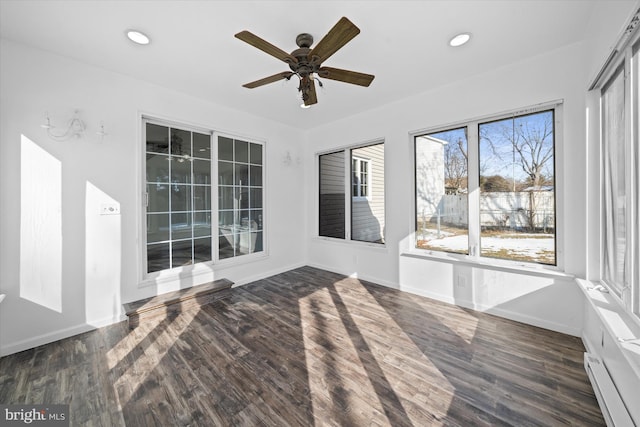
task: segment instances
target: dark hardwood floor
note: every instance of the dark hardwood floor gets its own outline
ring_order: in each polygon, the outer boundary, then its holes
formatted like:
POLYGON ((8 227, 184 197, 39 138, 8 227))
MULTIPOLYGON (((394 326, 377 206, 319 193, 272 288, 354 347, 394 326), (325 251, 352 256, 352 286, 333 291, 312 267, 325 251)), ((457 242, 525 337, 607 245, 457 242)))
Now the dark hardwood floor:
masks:
POLYGON ((189 425, 218 426, 246 425, 283 426, 432 426, 512 425, 516 426, 605 425, 583 367, 583 343, 577 338, 480 313, 313 268, 305 267, 233 289, 231 297, 197 309, 144 323, 130 331, 124 322, 0 359, 0 403, 69 403, 72 425, 132 426, 189 425))

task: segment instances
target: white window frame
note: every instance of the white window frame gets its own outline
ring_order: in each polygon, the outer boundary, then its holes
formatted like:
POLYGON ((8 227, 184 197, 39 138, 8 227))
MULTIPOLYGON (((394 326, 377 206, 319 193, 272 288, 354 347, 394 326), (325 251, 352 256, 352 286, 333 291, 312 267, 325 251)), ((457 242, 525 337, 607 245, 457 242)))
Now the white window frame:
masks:
POLYGON ((610 57, 590 88, 599 91, 599 169, 600 173, 599 184, 599 275, 597 279, 601 285, 607 288, 624 310, 632 315, 636 322, 640 323, 640 266, 637 261, 640 256, 640 224, 640 161, 638 150, 640 143, 640 101, 638 97, 638 75, 640 64, 640 26, 636 25, 635 29, 630 26, 623 34, 610 57), (605 150, 602 91, 617 73, 621 66, 623 68, 625 107, 624 157, 625 163, 625 193, 624 197, 625 209, 625 276, 624 283, 610 283, 605 280, 605 268, 604 255, 606 248, 605 236, 607 224, 605 198, 605 187, 607 183, 604 166, 605 150))
POLYGON ((410 247, 408 252, 419 257, 444 260, 508 270, 523 270, 554 275, 564 275, 564 178, 561 172, 564 163, 563 152, 563 100, 555 100, 519 109, 509 110, 503 112, 460 121, 440 126, 420 129, 409 132, 409 140, 412 156, 412 199, 410 247), (487 122, 541 112, 554 109, 554 128, 555 224, 556 265, 552 265, 480 256, 480 196, 479 187, 480 183, 479 164, 479 125, 487 122), (468 255, 428 249, 417 248, 416 211, 416 172, 415 138, 422 135, 435 133, 463 127, 467 127, 468 183, 468 232, 469 246, 468 255))
POLYGON ((140 113, 138 123, 140 127, 139 159, 137 163, 140 167, 139 174, 138 188, 139 200, 137 214, 139 221, 138 241, 140 242, 138 252, 139 262, 138 287, 143 287, 171 283, 178 279, 210 273, 214 268, 224 268, 229 266, 243 264, 268 257, 268 210, 266 162, 266 141, 242 135, 219 132, 201 125, 159 117, 153 114, 140 113), (209 261, 148 273, 147 256, 147 227, 146 208, 148 197, 146 190, 146 123, 150 123, 188 131, 209 134, 211 138, 211 217, 212 229, 211 233, 212 259, 209 261), (262 178, 263 246, 262 251, 223 259, 219 258, 218 205, 218 179, 217 175, 218 155, 218 136, 234 139, 239 139, 262 146, 262 178))
POLYGON ((360 166, 365 163, 366 167, 366 173, 367 177, 366 188, 366 195, 364 196, 360 195, 362 186, 360 183, 357 184, 358 194, 352 194, 352 199, 355 201, 365 201, 371 199, 372 181, 372 177, 371 160, 355 156, 352 156, 352 160, 355 161, 357 166, 354 172, 356 174, 356 178, 361 182, 361 170, 360 166))
MULTIPOLYGON (((361 148, 380 144, 384 144, 386 150, 386 143, 384 138, 379 138, 357 144, 340 146, 314 153, 315 161, 315 186, 316 190, 315 203, 315 211, 316 213, 313 237, 319 239, 329 241, 368 246, 374 248, 386 248, 386 241, 382 243, 369 242, 352 239, 352 201, 356 202, 359 200, 351 197, 352 189, 351 167, 352 151, 361 148), (320 235, 320 205, 319 201, 320 183, 320 157, 323 155, 332 154, 342 152, 344 157, 344 168, 345 172, 344 183, 345 205, 345 238, 339 238, 320 235)), ((385 224, 387 220, 387 174, 385 173, 384 183, 385 193, 384 197, 385 213, 385 224)), ((372 187, 369 187, 369 194, 371 194, 372 187)), ((369 165, 369 173, 371 173, 371 165, 369 165)), ((384 167, 386 168, 386 154, 384 167)), ((368 200, 365 198, 360 198, 360 200, 368 200)), ((371 178, 368 184, 371 185, 371 178)))

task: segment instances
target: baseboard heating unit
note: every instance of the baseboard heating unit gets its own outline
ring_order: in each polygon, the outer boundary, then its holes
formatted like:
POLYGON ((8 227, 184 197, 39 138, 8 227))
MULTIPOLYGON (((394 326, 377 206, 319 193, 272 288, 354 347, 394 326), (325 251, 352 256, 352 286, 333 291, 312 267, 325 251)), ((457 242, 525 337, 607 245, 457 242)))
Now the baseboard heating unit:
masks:
POLYGON ((597 357, 589 353, 584 352, 584 359, 585 368, 595 393, 598 402, 608 427, 636 427, 622 399, 603 362, 597 357))

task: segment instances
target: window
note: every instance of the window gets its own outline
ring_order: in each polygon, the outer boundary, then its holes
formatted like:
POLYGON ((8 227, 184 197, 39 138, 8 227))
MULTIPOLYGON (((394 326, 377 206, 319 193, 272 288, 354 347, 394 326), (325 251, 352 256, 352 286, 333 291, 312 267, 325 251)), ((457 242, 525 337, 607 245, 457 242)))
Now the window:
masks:
POLYGON ((352 160, 352 198, 366 198, 369 196, 370 192, 369 186, 370 182, 369 176, 370 164, 369 160, 353 157, 352 160))
POLYGON ((464 127, 417 136, 415 139, 416 178, 416 243, 418 248, 438 250, 464 254, 468 254, 469 243, 468 238, 468 171, 467 128, 464 127))
POLYGON ((261 251, 263 250, 263 166, 262 145, 220 136, 218 140, 218 193, 219 255, 220 259, 235 257, 261 251))
POLYGON ((150 123, 146 123, 146 191, 147 195, 146 232, 147 272, 150 273, 211 260, 211 166, 210 155, 211 135, 150 123))
POLYGON ((640 254, 640 238, 638 233, 640 220, 640 189, 639 128, 640 117, 638 113, 640 94, 638 87, 640 82, 639 71, 640 30, 633 33, 626 33, 619 45, 619 53, 602 72, 604 78, 595 85, 600 89, 600 126, 601 130, 600 163, 601 246, 601 257, 600 279, 620 300, 625 309, 640 316, 640 268, 637 261, 640 254))
POLYGON ((548 110, 479 124, 480 224, 480 256, 556 265, 555 233, 554 110, 548 110))
POLYGON ((319 155, 319 236, 374 243, 384 243, 385 211, 384 174, 384 142, 319 155), (349 191, 351 197, 345 197, 349 191))
POLYGON ((263 213, 262 206, 263 182, 262 145, 254 143, 219 137, 217 145, 213 143, 212 132, 205 132, 144 119, 145 158, 145 177, 146 207, 144 216, 145 228, 145 257, 147 274, 263 251, 263 213), (212 152, 218 153, 218 163, 212 162, 212 152))
POLYGON ((554 154, 556 139, 555 130, 557 103, 544 107, 538 107, 506 116, 470 121, 461 126, 414 135, 415 177, 415 248, 513 261, 557 265, 556 252, 555 160, 554 154))

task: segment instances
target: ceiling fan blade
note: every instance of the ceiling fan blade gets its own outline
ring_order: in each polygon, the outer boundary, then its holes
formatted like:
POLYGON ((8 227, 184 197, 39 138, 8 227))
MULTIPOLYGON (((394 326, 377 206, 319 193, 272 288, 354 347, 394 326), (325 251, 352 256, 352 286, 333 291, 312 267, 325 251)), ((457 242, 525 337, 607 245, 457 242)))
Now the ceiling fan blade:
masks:
POLYGON ((235 34, 235 37, 257 48, 274 57, 287 63, 295 63, 298 61, 288 53, 275 46, 250 32, 245 30, 235 34))
POLYGON ((311 81, 310 88, 309 86, 308 98, 305 102, 305 105, 309 106, 317 103, 317 97, 315 85, 315 82, 311 81))
POLYGON ((289 72, 282 72, 253 82, 251 82, 243 85, 243 87, 248 88, 254 88, 271 83, 284 79, 288 79, 295 73, 289 72))
POLYGON ((345 17, 342 17, 334 26, 311 51, 308 56, 310 60, 315 56, 320 57, 320 63, 327 59, 357 35, 360 33, 360 29, 345 17))
POLYGON ((368 87, 371 83, 375 76, 373 75, 346 70, 329 67, 320 67, 318 74, 320 77, 352 84, 368 87))
POLYGON ((317 103, 317 97, 315 83, 312 78, 307 77, 303 79, 302 86, 306 89, 303 89, 307 95, 303 97, 304 105, 309 106, 317 103))

